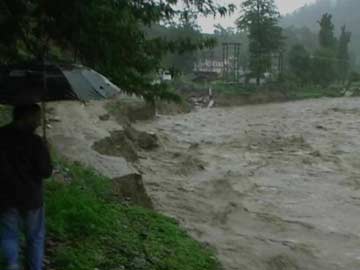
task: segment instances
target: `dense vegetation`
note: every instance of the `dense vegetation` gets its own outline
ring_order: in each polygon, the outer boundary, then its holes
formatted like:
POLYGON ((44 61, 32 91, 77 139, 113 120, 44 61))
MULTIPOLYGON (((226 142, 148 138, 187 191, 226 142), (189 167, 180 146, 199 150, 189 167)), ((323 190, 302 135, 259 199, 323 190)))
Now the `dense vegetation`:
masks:
MULTIPOLYGON (((243 84, 251 78, 257 78, 257 85, 266 72, 271 72, 271 83, 278 82, 279 88, 287 88, 287 92, 298 91, 308 92, 306 88, 315 89, 324 89, 321 93, 331 86, 336 86, 340 97, 342 91, 349 88, 359 77, 354 56, 353 45, 356 40, 356 29, 347 25, 339 25, 333 22, 339 21, 334 14, 316 11, 317 16, 312 19, 312 23, 316 25, 316 31, 300 24, 288 26, 283 21, 288 21, 291 16, 280 18, 273 0, 249 0, 243 2, 239 7, 241 16, 237 21, 238 29, 232 28, 225 28, 216 24, 214 34, 206 36, 215 38, 217 42, 214 48, 191 54, 186 57, 173 58, 173 61, 167 63, 167 67, 176 67, 176 64, 182 64, 180 70, 184 73, 190 75, 194 73, 191 67, 198 61, 202 60, 223 62, 223 52, 222 43, 227 42, 241 43, 240 58, 240 70, 243 84)), ((293 17, 318 5, 327 1, 323 0, 294 13, 293 17)), ((201 34, 200 30, 196 30, 193 36, 199 38, 201 34)), ((216 79, 225 80, 220 73, 216 79)), ((342 3, 347 0, 338 0, 342 3)), ((347 4, 351 5, 350 0, 348 0, 347 4)), ((165 32, 170 28, 164 28, 165 32)), ((187 29, 196 29, 191 27, 187 29)))
POLYGON ((314 34, 319 31, 319 26, 317 22, 322 14, 328 13, 333 15, 332 17, 335 28, 335 34, 338 36, 341 32, 341 28, 344 24, 352 33, 352 41, 350 45, 350 50, 351 62, 355 64, 359 67, 359 62, 356 56, 360 55, 360 30, 359 26, 360 22, 359 12, 360 6, 360 1, 356 0, 317 0, 315 3, 307 5, 292 14, 285 16, 282 20, 282 26, 286 28, 291 27, 299 36, 301 29, 305 29, 309 33, 308 35, 307 42, 311 44, 310 31, 314 34))
POLYGON ((249 47, 249 67, 253 77, 255 77, 258 85, 260 85, 260 80, 263 74, 271 69, 272 63, 272 54, 279 52, 282 46, 282 42, 283 38, 282 33, 282 29, 278 26, 278 22, 280 15, 275 5, 274 0, 246 0, 241 5, 242 14, 237 22, 239 28, 243 30, 247 33, 249 42, 248 49, 249 47))
POLYGON ((178 99, 176 95, 168 91, 164 85, 152 85, 152 76, 161 66, 162 57, 168 52, 183 52, 211 46, 214 41, 204 38, 195 41, 188 37, 179 37, 175 40, 168 40, 161 37, 148 38, 145 33, 147 27, 157 24, 171 25, 180 22, 187 22, 193 13, 199 13, 206 16, 225 15, 234 9, 232 5, 226 7, 216 4, 210 0, 193 0, 187 1, 167 0, 163 1, 101 0, 66 0, 62 1, 2 0, 0 4, 0 30, 2 34, 0 40, 0 62, 5 63, 34 58, 40 59, 47 58, 63 61, 78 61, 96 69, 109 76, 124 90, 144 97, 149 100, 156 98, 178 99))
POLYGON ((336 82, 342 85, 344 85, 352 80, 352 71, 355 67, 351 65, 349 47, 352 40, 352 35, 345 25, 341 29, 340 37, 336 37, 335 28, 333 21, 333 16, 325 12, 318 21, 320 29, 317 36, 318 44, 317 48, 313 50, 309 50, 304 44, 299 43, 292 46, 288 54, 288 74, 293 75, 292 79, 295 81, 299 81, 301 85, 312 83, 317 85, 326 86, 336 82))

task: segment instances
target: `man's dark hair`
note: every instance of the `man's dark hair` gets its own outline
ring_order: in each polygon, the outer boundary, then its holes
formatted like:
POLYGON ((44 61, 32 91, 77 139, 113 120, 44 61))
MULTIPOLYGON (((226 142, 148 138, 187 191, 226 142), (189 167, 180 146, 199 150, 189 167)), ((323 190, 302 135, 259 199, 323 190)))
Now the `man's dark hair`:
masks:
POLYGON ((13 120, 16 121, 20 120, 27 116, 28 115, 30 115, 41 112, 41 107, 37 104, 32 104, 30 105, 23 105, 14 107, 13 112, 13 120))

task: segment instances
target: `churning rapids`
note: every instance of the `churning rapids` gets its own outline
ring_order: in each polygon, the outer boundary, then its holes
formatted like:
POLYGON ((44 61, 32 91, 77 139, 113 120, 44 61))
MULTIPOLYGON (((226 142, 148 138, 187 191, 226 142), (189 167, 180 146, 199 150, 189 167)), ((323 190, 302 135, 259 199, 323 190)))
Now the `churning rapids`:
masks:
POLYGON ((323 99, 308 101, 229 108, 206 109, 184 115, 172 116, 160 116, 154 121, 136 124, 138 129, 155 132, 160 136, 161 147, 155 151, 142 153, 139 169, 143 174, 145 186, 157 209, 176 218, 197 239, 215 249, 225 270, 292 270, 296 269, 317 270, 356 270, 360 269, 360 98, 343 98, 339 99, 323 99))

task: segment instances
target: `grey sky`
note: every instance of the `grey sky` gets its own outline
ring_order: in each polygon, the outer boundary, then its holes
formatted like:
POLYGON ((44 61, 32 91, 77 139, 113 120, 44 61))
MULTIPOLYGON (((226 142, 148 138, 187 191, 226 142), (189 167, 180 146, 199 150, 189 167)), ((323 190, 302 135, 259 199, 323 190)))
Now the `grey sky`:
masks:
MULTIPOLYGON (((204 32, 210 33, 213 32, 213 25, 219 23, 223 25, 225 27, 233 26, 235 20, 238 16, 239 11, 236 11, 234 15, 230 17, 224 18, 200 18, 199 21, 200 25, 204 32)), ((282 15, 283 14, 289 13, 305 5, 306 4, 315 2, 315 0, 275 0, 275 1, 282 15)), ((241 4, 241 0, 218 0, 218 2, 227 3, 233 3, 239 5, 240 2, 241 4)))

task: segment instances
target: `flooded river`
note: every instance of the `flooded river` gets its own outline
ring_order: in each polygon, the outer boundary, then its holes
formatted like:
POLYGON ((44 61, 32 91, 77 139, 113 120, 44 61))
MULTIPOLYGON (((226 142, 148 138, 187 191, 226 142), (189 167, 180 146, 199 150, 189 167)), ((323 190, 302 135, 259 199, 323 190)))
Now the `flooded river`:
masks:
POLYGON ((360 270, 360 98, 345 99, 322 99, 309 101, 228 108, 205 109, 185 115, 171 116, 160 116, 154 121, 136 124, 138 129, 155 132, 160 138, 161 146, 157 151, 141 153, 141 163, 138 168, 143 173, 146 188, 158 210, 177 219, 195 238, 215 249, 225 270, 291 270, 295 269, 360 270))

